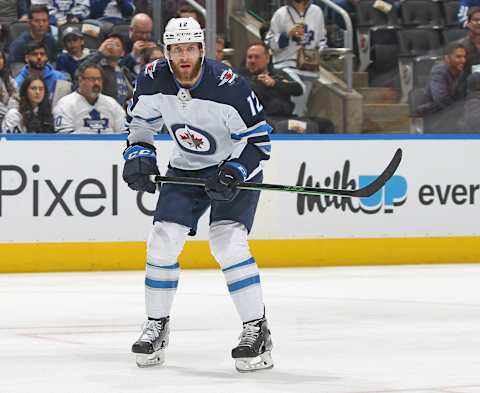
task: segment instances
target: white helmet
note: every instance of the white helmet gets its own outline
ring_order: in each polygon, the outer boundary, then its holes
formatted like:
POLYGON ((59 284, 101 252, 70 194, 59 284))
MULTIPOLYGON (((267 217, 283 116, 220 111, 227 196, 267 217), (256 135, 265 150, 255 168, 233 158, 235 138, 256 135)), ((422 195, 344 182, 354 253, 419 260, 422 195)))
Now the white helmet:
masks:
POLYGON ((203 50, 204 46, 204 34, 199 23, 191 17, 186 18, 172 18, 167 25, 163 37, 163 41, 164 45, 167 50, 169 45, 185 43, 200 43, 203 50))

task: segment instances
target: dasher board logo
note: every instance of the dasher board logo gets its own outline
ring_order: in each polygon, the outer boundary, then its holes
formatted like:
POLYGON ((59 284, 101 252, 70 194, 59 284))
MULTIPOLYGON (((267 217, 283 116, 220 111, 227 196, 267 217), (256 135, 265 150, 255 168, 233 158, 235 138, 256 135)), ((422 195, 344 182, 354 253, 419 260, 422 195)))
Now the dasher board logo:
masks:
MULTIPOLYGON (((374 214, 382 212, 387 213, 393 213, 396 208, 404 204, 407 199, 408 184, 406 177, 399 175, 393 175, 385 184, 382 188, 370 197, 362 198, 352 198, 339 196, 323 195, 305 195, 301 194, 297 195, 297 212, 302 216, 306 211, 323 213, 330 209, 335 209, 355 213, 374 214)), ((355 178, 350 177, 350 171, 351 165, 349 160, 346 160, 341 170, 337 170, 333 174, 324 178, 323 183, 319 181, 315 181, 312 175, 306 175, 306 164, 304 161, 300 166, 297 181, 297 186, 318 187, 322 187, 346 190, 354 190, 368 185, 378 177, 378 174, 362 174, 355 178)))
POLYGON ((216 153, 216 142, 212 135, 205 131, 187 124, 174 124, 171 128, 176 141, 181 149, 189 153, 204 155, 210 155, 216 153))

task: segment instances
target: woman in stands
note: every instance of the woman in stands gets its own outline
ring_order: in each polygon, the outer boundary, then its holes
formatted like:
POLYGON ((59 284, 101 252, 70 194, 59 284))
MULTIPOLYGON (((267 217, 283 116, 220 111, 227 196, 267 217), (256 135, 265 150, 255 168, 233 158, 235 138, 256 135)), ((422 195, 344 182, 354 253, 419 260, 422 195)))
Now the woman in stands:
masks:
POLYGON ((53 120, 51 108, 48 98, 48 90, 42 78, 38 76, 29 75, 24 81, 20 89, 20 96, 18 99, 18 108, 11 108, 4 117, 2 124, 2 133, 46 133, 53 132, 53 120))
POLYGON ((8 67, 5 54, 2 49, 0 52, 0 125, 3 120, 9 108, 9 100, 11 104, 12 103, 11 99, 17 94, 15 82, 10 73, 9 67, 8 67))

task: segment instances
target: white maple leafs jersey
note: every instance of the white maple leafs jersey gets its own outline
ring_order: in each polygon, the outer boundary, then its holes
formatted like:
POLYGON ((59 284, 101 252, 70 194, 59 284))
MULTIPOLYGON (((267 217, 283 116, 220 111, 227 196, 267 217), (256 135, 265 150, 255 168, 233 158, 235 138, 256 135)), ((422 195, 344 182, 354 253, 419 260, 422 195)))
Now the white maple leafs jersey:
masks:
POLYGON ((55 131, 61 133, 105 134, 125 132, 125 113, 123 109, 117 101, 111 97, 100 94, 96 102, 92 105, 78 92, 74 92, 62 98, 58 102, 53 111, 55 131))
POLYGON ((130 144, 141 142, 154 144, 153 135, 161 130, 164 124, 176 145, 169 162, 172 167, 185 170, 196 170, 219 165, 224 160, 233 159, 243 164, 248 172, 249 179, 261 170, 261 161, 269 159, 271 126, 266 122, 261 104, 244 79, 235 74, 224 64, 209 59, 205 59, 199 81, 190 89, 183 89, 173 76, 166 61, 160 60, 149 64, 137 80, 134 96, 127 112, 127 120, 130 144))
POLYGON ((316 49, 321 50, 327 46, 326 32, 323 12, 321 8, 314 4, 310 3, 302 16, 294 7, 287 5, 281 7, 273 14, 270 24, 270 29, 267 34, 266 39, 273 52, 273 63, 276 68, 292 67, 296 67, 297 52, 302 45, 309 49, 316 49), (289 37, 288 33, 296 23, 303 23, 305 26, 305 31, 304 38, 298 42, 289 37))

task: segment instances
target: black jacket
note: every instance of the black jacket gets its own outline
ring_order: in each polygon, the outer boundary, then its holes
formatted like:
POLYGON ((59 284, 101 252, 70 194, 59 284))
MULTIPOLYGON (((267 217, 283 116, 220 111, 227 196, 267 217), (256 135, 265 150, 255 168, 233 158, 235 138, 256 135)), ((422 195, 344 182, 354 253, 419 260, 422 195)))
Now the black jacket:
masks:
POLYGON ((257 80, 257 75, 249 72, 249 71, 245 69, 240 71, 240 73, 245 79, 249 81, 252 89, 255 93, 264 107, 265 114, 268 116, 291 116, 294 109, 294 105, 290 98, 293 96, 299 96, 303 94, 302 86, 283 71, 275 69, 269 69, 268 74, 277 81, 274 87, 268 87, 257 80))

